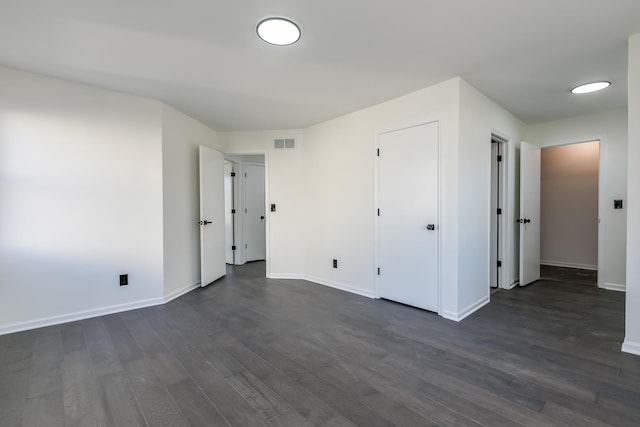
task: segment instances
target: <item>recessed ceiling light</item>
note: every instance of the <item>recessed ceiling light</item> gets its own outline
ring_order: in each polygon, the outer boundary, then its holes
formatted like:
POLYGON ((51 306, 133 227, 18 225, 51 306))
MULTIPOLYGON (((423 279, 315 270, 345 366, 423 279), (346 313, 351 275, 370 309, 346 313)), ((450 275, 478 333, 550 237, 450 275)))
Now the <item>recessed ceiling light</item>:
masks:
POLYGON ((281 46, 291 45, 299 40, 301 35, 300 29, 296 23, 288 19, 279 17, 272 17, 260 21, 257 26, 257 35, 264 41, 271 44, 281 46))
POLYGON ((582 94, 589 93, 601 90, 608 87, 612 84, 607 81, 597 81, 599 82, 594 82, 586 84, 580 85, 571 89, 571 93, 576 94, 582 94))

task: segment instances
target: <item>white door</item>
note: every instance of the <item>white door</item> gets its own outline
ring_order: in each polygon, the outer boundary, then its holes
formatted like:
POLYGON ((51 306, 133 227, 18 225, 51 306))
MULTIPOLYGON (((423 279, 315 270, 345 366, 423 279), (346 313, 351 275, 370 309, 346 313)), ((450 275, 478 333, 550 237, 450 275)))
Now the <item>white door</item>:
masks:
POLYGON ((224 159, 222 154, 208 147, 200 146, 199 151, 200 210, 200 237, 201 259, 201 286, 206 286, 226 274, 225 253, 225 229, 224 206, 224 159))
POLYGON ((520 229, 520 258, 519 285, 523 286, 532 283, 540 278, 540 168, 541 148, 522 141, 520 152, 520 216, 518 220, 520 229))
POLYGON ((500 149, 499 143, 491 142, 491 189, 490 193, 491 197, 490 232, 490 286, 497 288, 499 285, 498 263, 499 259, 499 238, 500 222, 501 216, 497 213, 500 207, 499 166, 498 158, 500 149))
POLYGON ((378 291, 380 297, 437 312, 438 308, 438 190, 439 186, 438 157, 439 126, 434 122, 381 134, 379 138, 379 219, 378 223, 379 265, 379 282, 378 291))
POLYGON ((233 248, 235 244, 234 239, 234 184, 233 165, 230 161, 224 161, 224 183, 225 205, 225 256, 227 264, 235 264, 235 259, 234 254, 235 252, 233 248))
POLYGON ((245 166, 246 175, 245 180, 245 227, 246 261, 264 260, 266 257, 266 243, 265 234, 266 230, 265 225, 266 221, 265 214, 265 188, 264 165, 247 163, 245 166))

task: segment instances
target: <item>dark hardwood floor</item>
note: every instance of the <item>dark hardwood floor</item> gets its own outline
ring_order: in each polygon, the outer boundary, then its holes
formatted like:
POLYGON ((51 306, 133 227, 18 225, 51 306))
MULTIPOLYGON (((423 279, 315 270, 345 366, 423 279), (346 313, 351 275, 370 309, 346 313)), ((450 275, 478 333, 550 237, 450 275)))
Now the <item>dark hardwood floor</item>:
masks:
POLYGON ((275 426, 429 426, 433 425, 484 426, 636 426, 640 425, 640 358, 619 352, 624 333, 624 294, 550 276, 525 288, 494 292, 491 304, 458 324, 430 313, 382 300, 373 300, 302 281, 264 280, 264 263, 254 263, 230 269, 227 277, 207 288, 199 289, 168 304, 0 337, 0 426, 275 426))

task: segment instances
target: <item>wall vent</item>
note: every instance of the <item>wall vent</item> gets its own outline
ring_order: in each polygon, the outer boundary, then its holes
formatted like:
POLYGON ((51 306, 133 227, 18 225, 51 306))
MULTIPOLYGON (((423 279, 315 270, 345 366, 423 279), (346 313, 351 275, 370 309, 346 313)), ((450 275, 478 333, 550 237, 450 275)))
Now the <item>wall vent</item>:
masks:
POLYGON ((291 149, 295 148, 295 139, 291 138, 288 138, 284 139, 275 139, 274 142, 274 149, 291 149))

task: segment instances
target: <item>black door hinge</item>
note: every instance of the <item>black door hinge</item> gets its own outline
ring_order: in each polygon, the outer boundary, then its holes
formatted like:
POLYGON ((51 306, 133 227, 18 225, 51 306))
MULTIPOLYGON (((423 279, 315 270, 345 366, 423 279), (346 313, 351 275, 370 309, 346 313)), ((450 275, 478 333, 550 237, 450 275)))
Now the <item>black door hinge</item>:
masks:
POLYGON ((498 155, 497 158, 497 162, 502 162, 502 155, 498 155))
POLYGON ((497 267, 502 267, 502 263, 499 259, 497 262, 497 267))
POLYGON ((497 215, 501 215, 502 214, 502 210, 501 208, 497 208, 497 215))
POLYGON ((377 209, 377 216, 380 216, 380 209, 377 209))
POLYGON ((380 275, 381 273, 381 269, 379 268, 377 268, 377 275, 380 275))
POLYGON ((231 209, 231 214, 235 214, 236 213, 236 209, 231 209))
POLYGON ((380 149, 377 149, 377 156, 380 156, 380 149))
POLYGON ((236 246, 234 244, 232 247, 232 251, 235 251, 236 250, 236 246))
POLYGON ((236 173, 235 172, 231 172, 231 177, 235 177, 236 175, 236 173))

